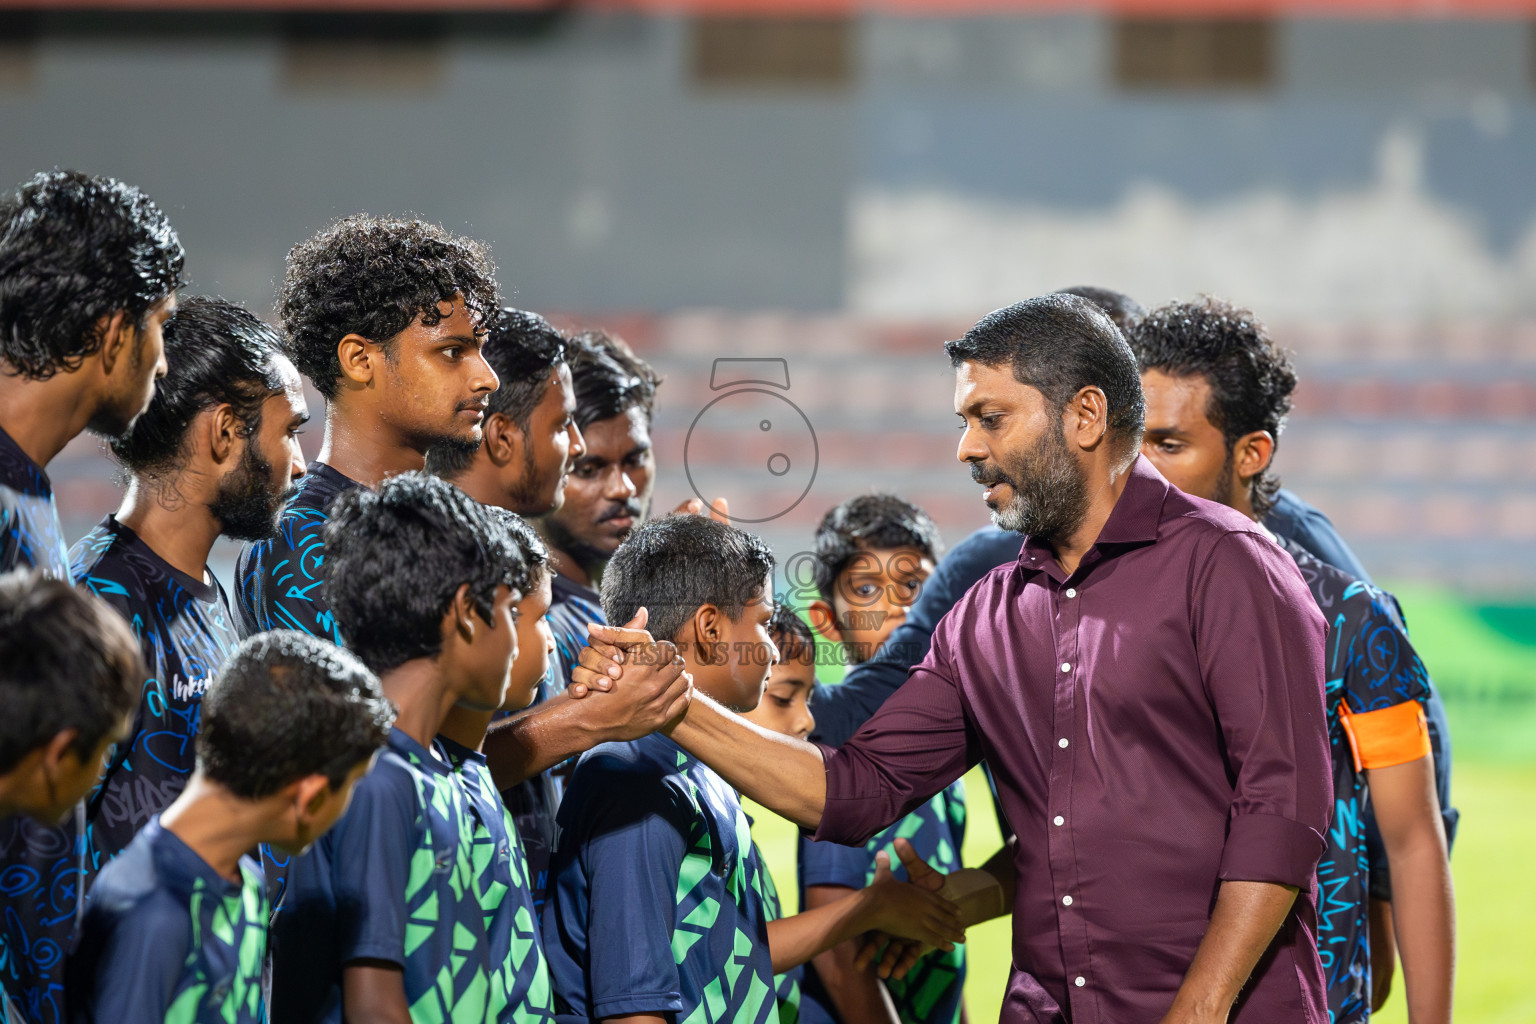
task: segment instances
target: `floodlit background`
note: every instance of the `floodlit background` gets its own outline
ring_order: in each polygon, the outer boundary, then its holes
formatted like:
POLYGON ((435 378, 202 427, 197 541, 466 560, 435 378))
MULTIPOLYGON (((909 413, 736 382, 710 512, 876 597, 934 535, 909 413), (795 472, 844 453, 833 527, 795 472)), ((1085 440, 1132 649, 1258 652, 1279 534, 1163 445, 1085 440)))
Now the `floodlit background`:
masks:
MULTIPOLYGON (((245 0, 238 9, 122 0, 114 11, 0 4, 0 182, 57 165, 116 175, 142 186, 167 209, 187 245, 193 289, 244 301, 266 316, 287 247, 348 212, 416 213, 492 243, 509 300, 571 325, 613 327, 669 376, 660 394, 658 507, 690 497, 688 470, 740 507, 788 512, 757 526, 786 561, 831 504, 872 487, 893 490, 928 507, 954 542, 985 520, 975 488, 953 458, 951 374, 938 345, 992 308, 1071 283, 1118 287, 1149 305, 1206 291, 1252 307, 1295 354, 1303 380, 1278 459, 1286 483, 1329 513, 1378 579, 1396 589, 1452 718, 1462 833, 1454 856, 1461 914, 1460 1020, 1498 1023, 1536 1020, 1527 973, 1536 900, 1523 860, 1536 841, 1536 40, 1529 0, 1300 0, 972 1, 616 2, 535 7, 468 0, 464 12, 393 0, 387 13, 340 0, 321 11, 296 0, 245 0), (694 421, 730 389, 710 387, 716 357, 781 358, 814 441, 786 418, 787 474, 776 476, 694 421)), ((86 437, 52 467, 71 538, 116 504, 111 468, 86 437)), ((1004 927, 973 934, 972 1020, 994 1019, 1008 957, 1004 927)), ((985 786, 971 786, 971 856, 979 864, 997 840, 985 786)), ((787 828, 759 814, 783 889, 793 889, 787 828)), ((1400 991, 1385 1019, 1403 1020, 1400 991)))

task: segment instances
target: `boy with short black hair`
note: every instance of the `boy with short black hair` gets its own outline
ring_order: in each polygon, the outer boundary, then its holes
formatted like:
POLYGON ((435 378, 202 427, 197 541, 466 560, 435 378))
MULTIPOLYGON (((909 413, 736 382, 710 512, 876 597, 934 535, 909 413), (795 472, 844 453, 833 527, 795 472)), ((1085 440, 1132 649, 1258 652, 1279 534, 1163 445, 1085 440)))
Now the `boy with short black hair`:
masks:
POLYGON ((261 987, 269 916, 261 865, 248 853, 259 843, 269 843, 296 854, 315 841, 345 812, 352 790, 385 740, 394 715, 375 678, 354 656, 320 639, 287 631, 262 634, 237 647, 204 696, 195 772, 180 796, 101 871, 91 892, 78 946, 70 960, 71 1020, 77 1024, 99 1021, 168 1022, 195 1024, 262 1024, 266 1019, 261 987))
MULTIPOLYGON (((961 935, 953 908, 928 889, 887 879, 851 900, 792 918, 770 922, 765 903, 765 878, 738 795, 718 775, 689 756, 662 734, 596 747, 579 761, 560 812, 561 836, 553 864, 551 896, 542 922, 562 1022, 626 1017, 639 1022, 674 1020, 682 1024, 721 1021, 760 1024, 776 1016, 774 975, 866 930, 879 929, 949 945, 961 935)), ((702 516, 671 515, 645 525, 619 548, 602 576, 604 610, 611 621, 646 622, 659 643, 648 655, 668 662, 679 651, 696 688, 728 706, 747 712, 757 705, 777 654, 767 628, 774 610, 771 586, 774 556, 758 538, 702 516)))
POLYGON ((491 931, 512 921, 486 912, 484 880, 474 857, 478 807, 436 736, 455 703, 486 713, 502 705, 516 653, 515 584, 527 572, 519 547, 492 512, 440 478, 410 472, 386 480, 376 492, 356 487, 336 501, 326 533, 325 598, 352 650, 380 676, 383 690, 400 711, 377 766, 356 789, 352 808, 332 832, 289 868, 288 887, 273 922, 272 1020, 290 1022, 368 1019, 483 1020, 548 988, 542 956, 530 954, 514 967, 495 956, 510 940, 491 931))
MULTIPOLYGON (((811 617, 824 637, 843 644, 849 662, 865 663, 902 621, 943 551, 933 520, 920 508, 890 494, 868 494, 849 499, 826 513, 815 535, 814 577, 822 600, 811 602, 811 617)), ((908 839, 919 857, 946 874, 960 869, 966 814, 964 783, 956 782, 860 848, 800 840, 800 881, 802 905, 809 909, 835 901, 868 884, 875 876, 877 854, 891 849, 898 838, 908 839)), ((808 1024, 884 1018, 886 1004, 874 971, 856 967, 857 945, 848 942, 817 957, 806 975, 801 1019, 808 1024)), ((902 1024, 957 1024, 962 1019, 966 951, 960 948, 926 955, 905 978, 887 982, 902 1024)))
POLYGON ((77 881, 83 869, 84 796, 91 790, 106 752, 125 735, 131 710, 147 678, 139 647, 128 624, 106 604, 34 569, 0 575, 0 764, 0 868, 6 869, 5 913, 0 921, 0 1021, 37 1021, 54 1024, 64 1019, 64 952, 76 923, 84 891, 77 881))

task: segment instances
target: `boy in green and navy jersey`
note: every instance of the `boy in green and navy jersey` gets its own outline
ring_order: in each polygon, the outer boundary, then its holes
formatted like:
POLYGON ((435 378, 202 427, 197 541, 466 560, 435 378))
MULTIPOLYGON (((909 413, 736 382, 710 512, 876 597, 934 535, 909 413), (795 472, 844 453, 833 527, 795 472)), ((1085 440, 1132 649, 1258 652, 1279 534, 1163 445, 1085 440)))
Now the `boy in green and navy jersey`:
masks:
POLYGON ((394 715, 372 674, 355 658, 325 642, 299 633, 266 633, 240 645, 208 690, 203 702, 204 723, 197 737, 197 769, 181 795, 102 870, 91 891, 77 949, 70 960, 71 1020, 76 1024, 101 1021, 178 1024, 265 1024, 262 981, 269 909, 260 865, 247 852, 263 841, 297 852, 324 832, 344 811, 352 789, 383 742, 394 715))
MULTIPOLYGON (((811 617, 825 638, 842 645, 852 663, 866 662, 902 621, 941 554, 941 541, 931 518, 919 508, 893 495, 873 494, 851 498, 826 513, 815 535, 814 577, 822 600, 811 602, 811 617)), ((800 839, 799 882, 802 907, 811 908, 842 898, 874 880, 878 853, 891 853, 898 838, 909 840, 918 856, 946 874, 960 869, 966 811, 964 785, 958 781, 860 848, 800 839)), ((845 1020, 883 1019, 887 1013, 873 972, 854 968, 855 947, 849 944, 819 956, 806 972, 801 1017, 805 1024, 837 1024, 845 1020)), ((959 1024, 963 1011, 965 950, 960 948, 925 955, 904 979, 887 981, 886 986, 902 1024, 959 1024)))
MULTIPOLYGON (((774 977, 844 940, 874 928, 948 945, 961 934, 953 908, 926 888, 886 878, 841 904, 787 919, 770 920, 766 897, 770 889, 738 796, 723 779, 659 733, 633 742, 604 744, 581 757, 558 816, 561 828, 543 926, 561 1024, 621 1017, 650 1022, 762 1024, 779 1019, 774 977)), ((647 524, 620 547, 603 575, 603 601, 610 621, 633 621, 643 607, 660 646, 641 648, 634 661, 638 673, 675 671, 673 652, 678 652, 698 691, 744 712, 756 706, 777 653, 770 636, 772 555, 759 539, 702 516, 674 515, 647 524)), ((632 629, 636 642, 647 643, 651 635, 632 629)))
POLYGON ((516 583, 527 574, 523 556, 504 523, 452 485, 425 474, 408 473, 386 480, 376 492, 357 488, 338 499, 326 537, 324 595, 350 648, 379 673, 385 694, 399 706, 399 717, 377 765, 357 788, 352 807, 330 834, 293 862, 273 926, 272 1019, 285 1022, 340 1021, 369 1015, 420 1022, 537 1019, 549 1012, 538 1005, 549 984, 542 959, 533 951, 517 962, 507 953, 532 936, 518 931, 520 914, 496 903, 497 887, 517 881, 511 856, 496 870, 505 828, 504 812, 465 781, 466 751, 455 758, 438 737, 448 709, 456 704, 486 713, 502 705, 516 653, 516 583))

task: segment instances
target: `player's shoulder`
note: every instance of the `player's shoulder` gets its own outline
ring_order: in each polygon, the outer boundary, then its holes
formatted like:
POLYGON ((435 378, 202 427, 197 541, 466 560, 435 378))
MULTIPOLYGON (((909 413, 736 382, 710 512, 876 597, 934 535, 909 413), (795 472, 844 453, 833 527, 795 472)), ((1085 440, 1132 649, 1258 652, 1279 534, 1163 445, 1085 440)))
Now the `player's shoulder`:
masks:
POLYGON ((69 549, 71 575, 77 584, 105 597, 120 592, 126 596, 126 589, 121 580, 126 567, 129 575, 138 575, 137 571, 123 565, 124 538, 120 530, 116 529, 109 516, 94 527, 69 549))
POLYGON ((120 854, 105 865, 92 883, 87 902, 87 927, 109 929, 120 938, 126 934, 154 936, 157 943, 170 941, 181 934, 190 937, 191 922, 186 895, 187 883, 168 862, 164 851, 159 849, 162 833, 157 826, 142 831, 120 854))

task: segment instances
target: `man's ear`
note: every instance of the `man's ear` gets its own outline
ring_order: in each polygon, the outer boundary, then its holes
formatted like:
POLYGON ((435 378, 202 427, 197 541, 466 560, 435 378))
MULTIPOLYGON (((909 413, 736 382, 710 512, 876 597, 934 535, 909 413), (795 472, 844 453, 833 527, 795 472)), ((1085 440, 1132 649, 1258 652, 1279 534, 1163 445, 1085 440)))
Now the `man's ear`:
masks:
POLYGON ((99 352, 102 370, 105 375, 110 375, 120 359, 132 351, 132 346, 136 344, 137 334, 133 321, 129 318, 125 310, 120 310, 107 317, 102 317, 96 322, 101 340, 99 352))
POLYGON ((66 767, 66 758, 71 759, 75 765, 79 765, 81 758, 75 747, 80 735, 78 729, 71 727, 58 732, 40 748, 40 765, 50 773, 59 768, 66 767))
POLYGON ((483 448, 494 465, 500 466, 521 464, 521 456, 524 440, 522 432, 512 420, 503 413, 492 412, 486 415, 483 424, 483 448))
POLYGON ((204 414, 207 418, 206 429, 210 453, 215 463, 221 464, 235 457, 237 451, 241 450, 242 443, 250 443, 251 438, 243 436, 245 427, 231 405, 222 404, 204 414))
POLYGON ((383 359, 383 350, 379 345, 355 333, 348 333, 337 343, 337 353, 341 375, 354 385, 365 386, 373 384, 378 368, 378 360, 383 359))
POLYGON ((1239 438, 1234 446, 1233 453, 1234 471, 1245 484, 1267 468, 1271 464, 1275 448, 1275 438, 1267 431, 1253 431, 1239 438))
POLYGON ((1102 442, 1107 434, 1107 419, 1108 415, 1107 396, 1098 386, 1088 385, 1081 389, 1067 404, 1065 412, 1065 432, 1068 438, 1075 441, 1078 447, 1085 451, 1092 451, 1102 442))
POLYGON ((821 637, 834 644, 839 644, 843 642, 840 629, 837 623, 835 610, 831 604, 818 598, 809 604, 807 610, 812 627, 821 637))
POLYGON ((332 787, 327 776, 318 773, 306 776, 290 784, 289 788, 294 806, 299 812, 303 819, 312 819, 320 813, 326 800, 332 795, 332 787))

